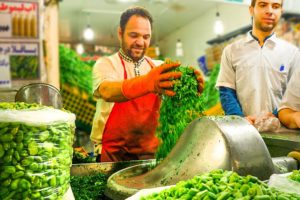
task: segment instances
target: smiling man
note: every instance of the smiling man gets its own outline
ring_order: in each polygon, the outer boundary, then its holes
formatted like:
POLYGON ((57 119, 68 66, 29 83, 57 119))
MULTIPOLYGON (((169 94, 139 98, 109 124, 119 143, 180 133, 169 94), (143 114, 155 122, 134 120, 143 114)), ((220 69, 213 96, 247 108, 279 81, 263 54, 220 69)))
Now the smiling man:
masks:
POLYGON ((300 67, 299 58, 299 49, 291 44, 276 37, 274 30, 283 12, 282 8, 283 0, 252 0, 249 10, 251 15, 252 23, 252 30, 248 33, 246 38, 241 39, 231 44, 224 49, 221 61, 221 67, 217 83, 217 88, 219 86, 221 103, 226 115, 237 115, 244 116, 250 123, 255 124, 256 117, 263 113, 267 116, 272 116, 277 115, 277 109, 285 91, 288 82, 292 74, 296 67, 300 67))
MULTIPOLYGON (((118 35, 121 47, 119 51, 111 56, 102 58, 97 61, 93 69, 93 80, 94 96, 98 98, 96 111, 92 128, 91 139, 95 144, 96 148, 101 155, 101 162, 146 159, 154 158, 154 154, 158 145, 158 140, 155 136, 155 130, 157 126, 160 103, 160 94, 172 96, 176 94, 172 91, 173 83, 171 80, 181 77, 181 72, 168 72, 180 65, 178 63, 168 64, 160 64, 163 62, 153 60, 145 56, 146 50, 149 46, 151 38, 152 26, 152 18, 149 12, 143 8, 139 7, 133 7, 122 13, 118 30, 118 35)), ((203 79, 198 78, 200 87, 203 87, 203 79)))

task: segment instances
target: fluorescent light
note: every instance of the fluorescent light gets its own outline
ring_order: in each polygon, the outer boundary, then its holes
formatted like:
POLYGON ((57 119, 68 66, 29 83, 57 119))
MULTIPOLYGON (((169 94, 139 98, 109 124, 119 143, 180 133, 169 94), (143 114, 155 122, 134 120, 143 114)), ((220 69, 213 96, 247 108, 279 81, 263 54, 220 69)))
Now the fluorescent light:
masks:
POLYGON ((84 53, 84 48, 83 44, 79 43, 76 47, 76 52, 80 55, 84 53))
POLYGON ((94 32, 90 26, 88 24, 84 31, 83 36, 85 40, 90 41, 94 39, 94 32))

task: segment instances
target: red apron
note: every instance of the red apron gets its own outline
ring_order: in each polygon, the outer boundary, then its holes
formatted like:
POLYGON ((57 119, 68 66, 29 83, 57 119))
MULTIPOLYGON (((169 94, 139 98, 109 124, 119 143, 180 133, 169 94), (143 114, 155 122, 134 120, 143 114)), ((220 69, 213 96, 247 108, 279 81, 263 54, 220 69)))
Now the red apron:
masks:
MULTIPOLYGON (((158 124, 160 102, 160 98, 156 95, 151 93, 141 97, 124 102, 118 103, 116 102, 110 114, 104 129, 102 143, 101 162, 111 162, 129 160, 153 158, 159 142, 155 135, 155 131, 158 124)), ((127 74, 123 60, 120 56, 124 71, 124 79, 127 80, 127 74)), ((152 63, 146 59, 146 60, 153 69, 152 63)))

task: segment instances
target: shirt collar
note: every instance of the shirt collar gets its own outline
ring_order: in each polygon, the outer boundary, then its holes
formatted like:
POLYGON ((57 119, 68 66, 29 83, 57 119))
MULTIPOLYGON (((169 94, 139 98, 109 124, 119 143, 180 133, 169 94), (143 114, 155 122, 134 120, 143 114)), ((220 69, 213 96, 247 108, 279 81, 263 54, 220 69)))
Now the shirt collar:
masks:
MULTIPOLYGON (((249 31, 247 34, 246 43, 254 41, 257 41, 258 43, 258 39, 252 34, 252 31, 249 31)), ((265 43, 266 41, 270 41, 274 43, 278 42, 277 41, 277 38, 275 33, 274 32, 265 38, 265 43)))
POLYGON ((140 60, 136 61, 133 60, 133 59, 126 55, 122 49, 121 47, 119 50, 119 53, 122 58, 123 59, 127 62, 131 63, 135 63, 134 64, 139 66, 144 60, 145 59, 144 55, 140 60))

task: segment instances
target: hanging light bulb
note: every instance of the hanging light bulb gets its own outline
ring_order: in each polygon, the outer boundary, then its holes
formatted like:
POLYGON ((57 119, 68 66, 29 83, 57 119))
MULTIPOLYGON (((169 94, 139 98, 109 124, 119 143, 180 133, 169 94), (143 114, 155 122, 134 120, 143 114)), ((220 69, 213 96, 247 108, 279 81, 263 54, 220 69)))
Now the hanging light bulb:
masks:
POLYGON ((182 43, 180 39, 178 39, 176 43, 176 56, 178 57, 182 57, 183 55, 183 50, 182 43))
POLYGON ((84 31, 83 36, 85 40, 90 41, 94 39, 94 32, 92 28, 91 29, 90 25, 87 25, 87 26, 84 31))
POLYGON ((220 14, 218 11, 216 14, 216 20, 214 26, 214 30, 215 34, 219 35, 218 36, 223 34, 224 32, 224 27, 223 23, 220 18, 220 14))
POLYGON ((84 53, 84 47, 82 43, 78 43, 80 44, 77 44, 76 48, 76 52, 80 55, 84 53))

